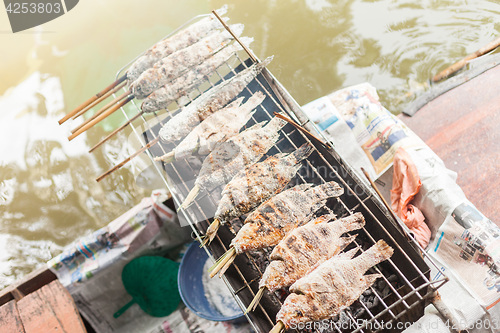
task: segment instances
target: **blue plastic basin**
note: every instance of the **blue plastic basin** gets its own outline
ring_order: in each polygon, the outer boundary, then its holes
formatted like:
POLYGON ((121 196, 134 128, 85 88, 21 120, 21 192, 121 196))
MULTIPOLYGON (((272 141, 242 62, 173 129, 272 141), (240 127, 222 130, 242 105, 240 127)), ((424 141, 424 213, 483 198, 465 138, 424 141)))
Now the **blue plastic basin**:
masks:
MULTIPOLYGON (((240 322, 245 318, 243 312, 230 317, 224 315, 209 303, 205 295, 205 291, 202 278, 203 276, 203 268, 208 258, 208 256, 203 248, 200 248, 198 242, 193 242, 188 248, 183 257, 178 272, 178 286, 181 297, 185 305, 199 317, 213 321, 227 321, 240 322)), ((218 277, 213 278, 218 280, 218 277)))

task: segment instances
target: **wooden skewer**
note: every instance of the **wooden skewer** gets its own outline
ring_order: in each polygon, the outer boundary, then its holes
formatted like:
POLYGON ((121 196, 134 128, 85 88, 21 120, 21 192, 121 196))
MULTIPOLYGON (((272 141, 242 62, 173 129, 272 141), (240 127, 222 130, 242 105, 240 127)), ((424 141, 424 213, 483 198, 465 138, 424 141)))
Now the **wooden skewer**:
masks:
POLYGON ((282 321, 278 321, 274 327, 268 332, 271 333, 279 333, 285 330, 285 326, 283 322, 282 321))
POLYGON ((95 145, 89 150, 89 153, 91 153, 100 146, 107 141, 117 133, 121 130, 127 126, 144 113, 142 112, 140 112, 130 119, 125 123, 118 128, 116 129, 95 145))
POLYGON ((108 109, 114 106, 118 102, 122 100, 127 97, 130 93, 130 91, 126 92, 107 104, 96 112, 96 113, 86 120, 81 124, 72 130, 70 131, 74 133, 92 121, 103 113, 108 109))
POLYGON ((126 85, 126 82, 122 82, 124 83, 120 84, 99 98, 74 115, 72 119, 76 119, 77 118, 86 112, 93 107, 100 103, 104 100, 108 98, 108 97, 122 88, 126 85))
POLYGON ((481 56, 491 51, 500 46, 500 37, 499 37, 473 53, 468 55, 464 58, 452 65, 447 68, 436 75, 432 79, 432 81, 435 82, 442 80, 448 77, 462 68, 467 65, 467 63, 471 60, 481 56))
POLYGON ((92 127, 96 124, 110 115, 127 103, 135 97, 131 94, 129 97, 117 104, 115 106, 101 114, 90 122, 76 131, 71 135, 68 138, 70 141, 79 135, 92 127))
POLYGON ((102 179, 106 177, 113 172, 117 170, 127 163, 132 159, 152 146, 159 142, 159 137, 157 137, 146 145, 127 158, 123 161, 107 171, 101 175, 97 178, 96 179, 97 182, 101 181, 102 179))
POLYGON ((62 124, 81 110, 99 98, 104 94, 115 87, 117 85, 127 79, 126 74, 125 74, 107 87, 95 95, 70 112, 65 116, 61 119, 59 120, 59 124, 62 124))
POLYGON ((316 140, 318 142, 328 148, 331 149, 331 147, 329 144, 325 143, 310 132, 306 129, 291 119, 283 115, 284 114, 274 112, 274 116, 276 116, 276 117, 284 120, 291 124, 295 127, 301 131, 305 134, 316 140))

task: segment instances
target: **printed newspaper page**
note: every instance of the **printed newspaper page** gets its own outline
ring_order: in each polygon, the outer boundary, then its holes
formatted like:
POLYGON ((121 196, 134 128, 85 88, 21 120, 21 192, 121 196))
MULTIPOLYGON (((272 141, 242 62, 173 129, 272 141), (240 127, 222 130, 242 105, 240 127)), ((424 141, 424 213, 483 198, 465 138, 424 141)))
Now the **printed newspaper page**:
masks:
POLYGON ((434 241, 430 246, 429 254, 448 266, 450 272, 461 282, 480 304, 488 310, 500 302, 500 273, 498 269, 500 265, 500 229, 476 210, 474 206, 467 203, 461 203, 440 227, 434 241))

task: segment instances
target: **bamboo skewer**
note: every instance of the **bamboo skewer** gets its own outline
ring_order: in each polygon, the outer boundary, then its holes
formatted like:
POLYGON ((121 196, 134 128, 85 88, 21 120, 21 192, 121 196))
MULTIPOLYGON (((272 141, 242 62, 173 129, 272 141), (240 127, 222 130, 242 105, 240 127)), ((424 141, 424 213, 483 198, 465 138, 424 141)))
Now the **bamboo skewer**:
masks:
POLYGON ((115 93, 126 85, 126 82, 122 82, 124 83, 118 85, 114 88, 90 104, 73 116, 73 120, 77 118, 86 112, 93 107, 100 103, 111 95, 115 93))
POLYGON ((213 15, 218 19, 223 26, 232 36, 240 45, 243 49, 249 56, 254 62, 258 62, 256 58, 255 58, 253 54, 244 43, 242 43, 238 36, 237 37, 234 33, 226 23, 219 15, 216 11, 217 10, 212 10, 213 15))
POLYGON ((109 134, 95 145, 89 150, 89 153, 91 153, 100 146, 107 141, 117 133, 127 126, 144 113, 142 111, 134 116, 126 122, 109 134))
POLYGON ((310 132, 306 129, 291 119, 283 115, 284 114, 274 112, 274 116, 276 116, 276 117, 284 120, 291 124, 299 130, 303 132, 305 134, 311 137, 326 147, 330 149, 332 149, 332 148, 329 144, 325 143, 310 132))
POLYGON ((466 66, 469 61, 476 58, 481 56, 491 51, 500 46, 500 37, 499 37, 473 53, 468 55, 464 58, 437 74, 432 79, 433 82, 437 82, 444 79, 448 77, 462 68, 466 66))
POLYGON ((96 112, 96 113, 86 120, 81 124, 72 130, 71 129, 71 133, 74 133, 86 125, 99 116, 103 113, 108 109, 115 105, 118 102, 122 100, 127 97, 130 93, 130 91, 126 92, 107 104, 96 112))
POLYGON ((118 85, 122 82, 127 79, 126 74, 125 74, 107 87, 105 88, 101 91, 84 102, 79 106, 70 112, 65 116, 61 119, 59 120, 59 124, 63 123, 83 109, 98 99, 103 95, 118 85))
POLYGON ((132 159, 152 146, 159 142, 159 137, 158 137, 151 141, 143 147, 131 155, 123 161, 107 171, 98 177, 96 179, 97 183, 103 179, 113 172, 117 170, 127 163, 132 159))
POLYGON ((76 131, 71 135, 68 138, 70 141, 76 137, 92 127, 96 124, 110 115, 127 103, 135 97, 133 95, 129 95, 126 99, 122 100, 122 101, 106 111, 101 114, 91 121, 87 123, 87 124, 76 131))
POLYGON ((278 321, 276 324, 269 333, 279 333, 283 331, 284 331, 285 327, 284 323, 282 321, 278 321))

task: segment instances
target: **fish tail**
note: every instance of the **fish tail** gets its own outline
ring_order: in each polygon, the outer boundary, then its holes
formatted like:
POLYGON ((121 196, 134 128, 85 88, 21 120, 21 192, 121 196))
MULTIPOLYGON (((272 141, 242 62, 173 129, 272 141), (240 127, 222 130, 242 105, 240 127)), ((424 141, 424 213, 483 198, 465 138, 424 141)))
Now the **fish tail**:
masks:
MULTIPOLYGON (((251 37, 243 36, 245 37, 241 37, 240 40, 245 46, 250 46, 251 43, 253 43, 254 39, 255 38, 251 37)), ((242 47, 238 48, 241 49, 241 48, 242 47)))
POLYGON ((258 91, 250 97, 242 106, 244 109, 244 111, 248 110, 248 113, 252 113, 255 112, 255 108, 262 103, 262 102, 265 98, 265 95, 260 91, 258 91))
POLYGON ((237 37, 239 37, 243 32, 244 28, 244 24, 238 23, 236 24, 234 24, 230 25, 230 28, 237 37))
POLYGON ((279 118, 274 117, 265 125, 266 131, 269 130, 269 133, 276 133, 287 124, 287 122, 279 118))
POLYGON ((258 63, 257 63, 255 68, 258 74, 259 73, 263 70, 264 66, 265 67, 273 60, 274 56, 270 56, 268 57, 262 61, 258 63))
MULTIPOLYGON (((346 247, 354 241, 357 236, 358 235, 354 235, 350 236, 340 237, 340 240, 339 251, 343 251, 346 247)), ((354 255, 355 251, 353 254, 354 255)))
POLYGON ((337 197, 341 196, 344 192, 343 188, 339 186, 339 184, 333 181, 329 182, 321 185, 319 185, 307 191, 309 196, 310 195, 316 197, 317 201, 323 200, 332 197, 337 197))
POLYGON ((306 158, 312 153, 314 147, 309 143, 306 143, 304 144, 296 150, 290 154, 295 160, 295 164, 297 164, 299 163, 306 158))
POLYGON ((389 259, 392 255, 394 251, 384 240, 379 240, 376 244, 371 247, 362 254, 354 259, 359 265, 358 267, 364 272, 373 266, 385 260, 389 259))
POLYGON ((216 11, 218 15, 223 15, 227 14, 228 6, 229 5, 225 4, 220 8, 216 10, 216 11))

